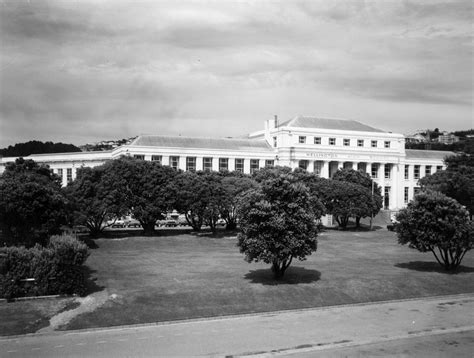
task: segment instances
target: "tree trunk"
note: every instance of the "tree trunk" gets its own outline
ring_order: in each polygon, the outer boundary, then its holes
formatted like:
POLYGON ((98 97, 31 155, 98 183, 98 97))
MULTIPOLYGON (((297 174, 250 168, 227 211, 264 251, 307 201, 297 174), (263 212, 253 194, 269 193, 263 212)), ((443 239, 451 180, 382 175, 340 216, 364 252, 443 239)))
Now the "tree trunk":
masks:
POLYGON ((155 232, 155 226, 156 220, 152 221, 140 221, 141 226, 142 225, 145 235, 153 235, 155 232))
POLYGON ((272 271, 276 280, 278 280, 282 279, 286 270, 290 265, 292 261, 293 256, 290 256, 290 257, 281 261, 277 259, 273 260, 272 267, 272 271))
POLYGON ((361 218, 362 217, 358 216, 356 218, 356 228, 360 228, 360 222, 361 218))

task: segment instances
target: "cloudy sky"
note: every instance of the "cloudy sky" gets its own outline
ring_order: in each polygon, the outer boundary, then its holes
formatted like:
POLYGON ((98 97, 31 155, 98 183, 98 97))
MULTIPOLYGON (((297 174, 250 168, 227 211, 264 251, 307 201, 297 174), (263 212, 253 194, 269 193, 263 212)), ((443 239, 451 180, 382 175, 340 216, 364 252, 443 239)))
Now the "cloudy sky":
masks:
POLYGON ((473 9, 471 1, 322 1, 119 1, 0 1, 0 147, 34 139, 60 141, 78 145, 105 139, 118 139, 143 134, 202 136, 237 136, 262 129, 264 120, 277 114, 282 121, 300 115, 352 119, 389 131, 408 133, 425 128, 452 130, 473 128, 473 60, 472 33, 473 9))

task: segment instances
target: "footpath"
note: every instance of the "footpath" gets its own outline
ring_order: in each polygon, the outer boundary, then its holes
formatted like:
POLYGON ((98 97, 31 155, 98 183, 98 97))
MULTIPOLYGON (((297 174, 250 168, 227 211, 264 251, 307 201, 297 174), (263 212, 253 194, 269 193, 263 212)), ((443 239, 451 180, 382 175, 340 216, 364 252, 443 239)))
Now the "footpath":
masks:
MULTIPOLYGON (((319 308, 197 320, 79 331, 51 332, 0 339, 0 357, 164 357, 179 356, 183 357, 200 356, 223 357, 255 356, 260 357, 283 356, 293 357, 334 356, 359 356, 356 352, 365 352, 361 347, 373 345, 382 352, 384 346, 391 347, 397 346, 406 341, 416 342, 433 340, 445 336, 455 341, 458 335, 456 356, 463 356, 458 352, 465 352, 470 355, 474 348, 474 294, 458 295, 319 308), (459 344, 466 345, 459 350, 459 344)), ((403 352, 404 356, 428 354, 410 352, 410 343, 403 352)), ((444 351, 443 355, 451 357, 450 351, 444 351)))

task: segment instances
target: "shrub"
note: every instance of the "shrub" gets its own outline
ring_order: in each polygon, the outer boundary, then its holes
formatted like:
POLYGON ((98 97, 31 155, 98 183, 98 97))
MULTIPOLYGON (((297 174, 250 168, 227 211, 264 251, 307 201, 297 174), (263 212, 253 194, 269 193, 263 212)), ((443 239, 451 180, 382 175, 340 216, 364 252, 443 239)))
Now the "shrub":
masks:
POLYGON ((14 297, 56 294, 84 294, 86 290, 86 277, 83 266, 89 254, 87 246, 72 236, 53 236, 46 248, 38 245, 32 248, 18 247, 10 247, 0 248, 0 296, 9 299, 14 297), (34 282, 24 282, 28 278, 35 278, 34 282))

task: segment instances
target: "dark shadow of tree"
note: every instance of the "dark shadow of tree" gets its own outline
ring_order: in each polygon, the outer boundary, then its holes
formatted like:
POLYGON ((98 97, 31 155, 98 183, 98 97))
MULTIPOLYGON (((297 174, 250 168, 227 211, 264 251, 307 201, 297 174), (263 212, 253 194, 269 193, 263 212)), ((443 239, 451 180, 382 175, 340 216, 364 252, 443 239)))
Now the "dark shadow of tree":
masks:
POLYGON ((292 267, 290 266, 287 270, 282 278, 278 280, 274 279, 273 273, 270 268, 266 269, 252 270, 243 277, 248 280, 252 283, 256 283, 265 285, 302 284, 306 284, 314 282, 320 280, 321 274, 318 270, 306 269, 302 267, 292 267))
POLYGON ((474 268, 461 265, 455 270, 451 271, 446 271, 439 263, 432 261, 410 261, 412 262, 400 263, 396 264, 393 266, 400 268, 406 269, 423 272, 435 272, 447 274, 470 273, 474 272, 474 268))
POLYGON ((86 290, 84 295, 82 296, 86 296, 93 293, 101 291, 105 289, 105 286, 98 285, 96 282, 97 281, 97 277, 95 277, 96 270, 94 270, 87 266, 83 267, 86 283, 86 290))

